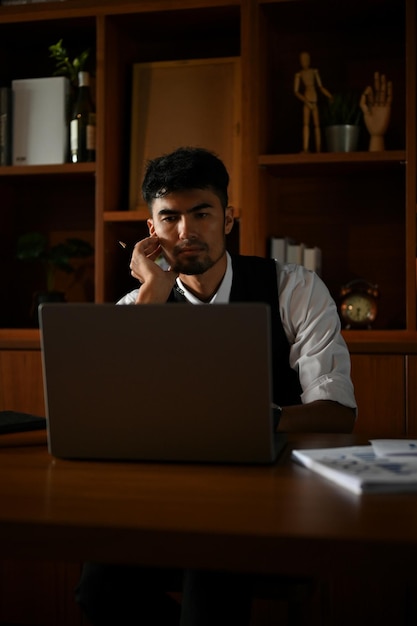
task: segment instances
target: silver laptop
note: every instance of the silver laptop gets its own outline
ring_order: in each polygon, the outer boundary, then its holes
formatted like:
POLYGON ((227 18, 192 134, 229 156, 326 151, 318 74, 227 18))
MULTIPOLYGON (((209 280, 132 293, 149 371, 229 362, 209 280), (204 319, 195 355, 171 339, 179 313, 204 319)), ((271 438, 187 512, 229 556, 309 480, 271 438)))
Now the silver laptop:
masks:
POLYGON ((112 304, 68 304, 46 303, 39 310, 49 452, 56 457, 78 459, 242 463, 273 463, 284 444, 283 438, 274 434, 271 401, 270 311, 267 305, 255 303, 214 305, 165 304, 161 305, 119 306, 112 304))

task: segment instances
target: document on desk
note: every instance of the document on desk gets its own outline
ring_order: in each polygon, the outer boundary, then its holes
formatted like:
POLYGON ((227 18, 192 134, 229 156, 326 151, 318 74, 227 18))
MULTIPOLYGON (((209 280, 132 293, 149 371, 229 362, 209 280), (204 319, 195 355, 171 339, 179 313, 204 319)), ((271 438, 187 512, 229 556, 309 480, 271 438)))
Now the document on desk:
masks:
POLYGON ((366 493, 417 492, 417 440, 372 440, 371 445, 316 449, 296 449, 292 451, 292 459, 311 470, 357 494, 366 493))

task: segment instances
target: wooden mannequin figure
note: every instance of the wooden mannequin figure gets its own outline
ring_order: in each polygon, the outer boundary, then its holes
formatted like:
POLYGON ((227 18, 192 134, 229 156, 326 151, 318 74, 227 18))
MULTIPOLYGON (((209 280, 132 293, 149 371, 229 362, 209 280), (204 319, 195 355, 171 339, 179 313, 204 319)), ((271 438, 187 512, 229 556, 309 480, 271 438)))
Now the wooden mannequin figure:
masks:
POLYGON ((310 54, 307 52, 300 52, 300 58, 301 70, 295 74, 294 83, 294 92, 297 98, 304 103, 303 112, 303 152, 309 152, 310 134, 310 125, 311 117, 313 118, 315 142, 316 153, 321 151, 321 133, 319 117, 317 87, 324 96, 331 100, 333 95, 323 87, 318 69, 310 68, 310 54), (300 90, 304 85, 304 91, 300 90))
POLYGON ((363 112, 365 125, 370 135, 369 151, 382 151, 385 149, 384 136, 389 124, 393 91, 392 81, 387 82, 384 73, 380 76, 379 72, 374 72, 374 90, 371 86, 367 86, 362 94, 360 101, 360 106, 363 112))

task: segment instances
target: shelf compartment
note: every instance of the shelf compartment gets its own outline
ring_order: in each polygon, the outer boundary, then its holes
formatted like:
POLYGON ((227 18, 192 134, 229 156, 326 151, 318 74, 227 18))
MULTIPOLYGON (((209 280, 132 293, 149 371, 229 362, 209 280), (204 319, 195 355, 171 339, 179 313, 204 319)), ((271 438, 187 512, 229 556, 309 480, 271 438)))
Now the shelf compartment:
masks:
MULTIPOLYGON (((391 150, 404 149, 406 144, 405 120, 406 116, 406 52, 405 48, 406 4, 405 0, 386 0, 354 2, 341 0, 336 7, 325 1, 308 2, 302 0, 291 2, 273 2, 260 4, 260 64, 261 110, 260 143, 262 153, 298 153, 302 149, 303 117, 303 105, 294 94, 294 78, 300 67, 299 54, 305 50, 311 55, 311 67, 318 69, 322 84, 330 93, 352 91, 359 96, 369 84, 373 86, 374 72, 384 73, 393 83, 393 99, 389 125, 385 135, 386 148, 391 150)), ((369 143, 369 134, 362 121, 359 142, 359 150, 367 150, 369 143)), ((315 151, 312 119, 310 119, 310 150, 315 151)), ((327 101, 317 88, 319 112, 327 101)), ((322 128, 322 150, 326 148, 324 133, 322 128)))

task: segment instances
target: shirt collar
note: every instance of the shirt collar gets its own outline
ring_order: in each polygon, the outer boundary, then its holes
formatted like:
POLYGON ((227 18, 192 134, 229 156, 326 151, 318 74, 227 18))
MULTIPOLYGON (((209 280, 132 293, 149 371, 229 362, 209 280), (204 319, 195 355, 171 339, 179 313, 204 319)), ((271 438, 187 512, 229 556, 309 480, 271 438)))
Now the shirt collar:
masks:
MULTIPOLYGON (((229 302, 232 283, 233 274, 231 258, 228 252, 226 252, 227 262, 226 272, 218 289, 208 304, 224 304, 229 302)), ((190 303, 195 304, 205 304, 187 289, 178 276, 176 280, 179 290, 190 303)))

